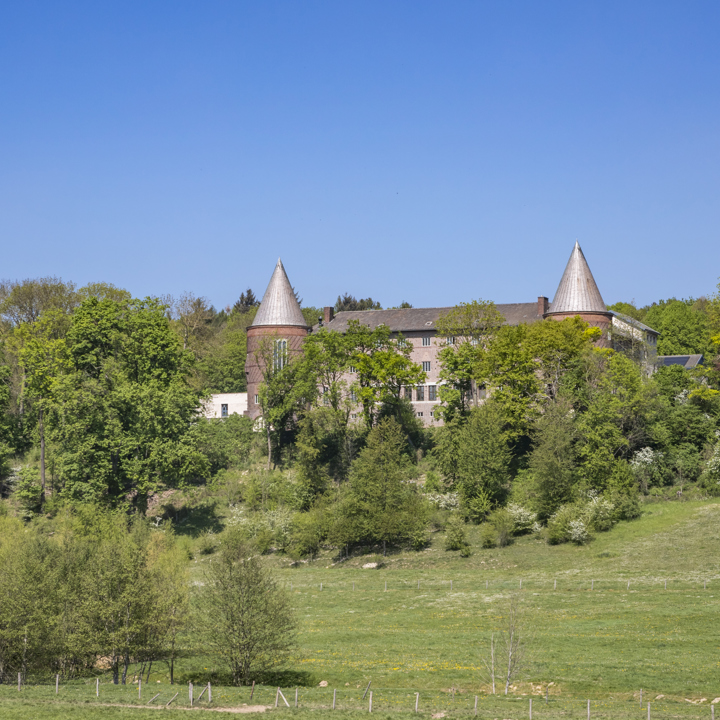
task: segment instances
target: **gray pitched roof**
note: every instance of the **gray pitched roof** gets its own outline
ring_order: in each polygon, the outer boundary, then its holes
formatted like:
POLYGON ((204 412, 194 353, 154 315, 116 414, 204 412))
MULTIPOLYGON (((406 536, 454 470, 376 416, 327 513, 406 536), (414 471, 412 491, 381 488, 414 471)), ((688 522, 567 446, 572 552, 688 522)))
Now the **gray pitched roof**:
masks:
POLYGON ((577 240, 549 310, 550 313, 596 312, 605 313, 607 310, 599 290, 577 240))
MULTIPOLYGON (((327 329, 342 332, 347 331, 350 321, 354 320, 373 329, 382 324, 387 325, 391 332, 435 331, 435 324, 439 317, 454 308, 448 307, 437 308, 411 308, 380 310, 354 311, 343 311, 338 313, 332 321, 324 325, 327 329)), ((526 303, 498 304, 497 309, 505 318, 505 323, 511 325, 535 322, 543 319, 538 313, 538 302, 526 303)))
POLYGON ((686 369, 691 369, 695 368, 699 365, 703 364, 703 354, 693 354, 691 355, 679 355, 657 356, 657 362, 658 366, 682 365, 686 369))
POLYGON ((610 314, 618 317, 621 321, 638 329, 643 331, 652 333, 658 336, 661 334, 652 328, 633 318, 627 315, 613 311, 610 311, 610 314))
POLYGON ((277 263, 251 327, 262 326, 293 326, 308 327, 306 323, 280 258, 277 263))

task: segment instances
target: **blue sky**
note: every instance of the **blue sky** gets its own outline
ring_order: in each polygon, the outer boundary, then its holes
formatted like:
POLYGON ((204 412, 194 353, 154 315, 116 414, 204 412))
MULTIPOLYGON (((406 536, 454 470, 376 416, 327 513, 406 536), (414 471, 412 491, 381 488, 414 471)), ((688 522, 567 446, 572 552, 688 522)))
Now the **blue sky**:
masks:
POLYGON ((406 300, 417 306, 448 305, 479 298, 511 303, 553 294, 576 239, 580 241, 606 302, 706 295, 715 290, 720 272, 720 10, 718 2, 581 2, 447 1, 173 1, 0 2, 0 278, 58 275, 81 284, 104 279, 139 295, 190 292, 208 297, 218 308, 233 303, 248 285, 261 295, 279 255, 306 305, 332 304, 340 292, 373 297, 388 307, 406 300))

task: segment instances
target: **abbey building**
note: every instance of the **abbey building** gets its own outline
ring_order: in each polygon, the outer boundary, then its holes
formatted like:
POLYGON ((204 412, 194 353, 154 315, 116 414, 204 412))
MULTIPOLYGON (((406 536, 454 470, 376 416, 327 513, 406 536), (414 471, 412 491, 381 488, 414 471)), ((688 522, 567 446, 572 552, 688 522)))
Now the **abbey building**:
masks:
MULTIPOLYGON (((506 324, 536 323, 545 319, 560 320, 578 315, 592 326, 600 328, 602 335, 598 345, 625 350, 630 346, 642 347, 643 361, 652 367, 656 360, 657 332, 633 319, 608 310, 581 249, 576 241, 552 301, 542 295, 534 301, 496 305, 506 324)), ((307 326, 282 262, 278 260, 254 321, 248 330, 248 342, 246 366, 247 392, 214 397, 208 414, 215 417, 229 414, 230 405, 234 403, 234 411, 256 419, 262 414, 257 395, 263 376, 263 369, 259 363, 272 363, 278 368, 290 357, 301 352, 303 340, 314 329, 307 326)), ((394 335, 401 334, 411 346, 411 358, 425 370, 427 378, 424 385, 405 389, 417 415, 426 424, 432 424, 439 399, 438 393, 439 375, 438 353, 445 340, 437 337, 436 324, 439 317, 452 309, 445 307, 333 312, 333 308, 328 306, 316 326, 340 332, 345 332, 352 320, 372 328, 385 324, 394 335)))

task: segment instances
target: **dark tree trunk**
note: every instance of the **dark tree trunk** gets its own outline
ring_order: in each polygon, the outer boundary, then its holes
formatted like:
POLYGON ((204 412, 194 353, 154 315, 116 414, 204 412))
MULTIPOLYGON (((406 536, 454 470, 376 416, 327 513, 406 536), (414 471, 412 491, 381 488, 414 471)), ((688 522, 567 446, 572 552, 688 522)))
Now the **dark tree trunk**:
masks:
POLYGON ((41 490, 41 504, 44 505, 46 494, 46 474, 45 451, 45 444, 44 425, 43 410, 41 406, 39 411, 38 420, 38 427, 40 439, 40 468, 41 490))

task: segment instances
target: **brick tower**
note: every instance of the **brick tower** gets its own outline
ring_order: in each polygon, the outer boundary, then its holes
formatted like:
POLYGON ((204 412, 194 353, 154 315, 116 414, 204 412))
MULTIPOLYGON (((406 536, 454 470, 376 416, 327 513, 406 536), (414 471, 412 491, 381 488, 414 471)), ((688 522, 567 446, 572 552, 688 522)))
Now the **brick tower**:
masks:
POLYGON ((259 387, 263 380, 263 368, 265 362, 272 362, 275 368, 282 368, 288 361, 291 356, 301 352, 303 341, 309 330, 280 258, 277 263, 254 320, 247 333, 247 352, 245 368, 247 381, 248 403, 247 415, 255 420, 262 414, 257 399, 259 387))
POLYGON ((612 313, 609 313, 578 242, 576 242, 553 300, 544 317, 556 320, 560 320, 578 315, 592 326, 600 328, 603 334, 597 345, 601 347, 610 347, 608 334, 612 323, 612 313))

